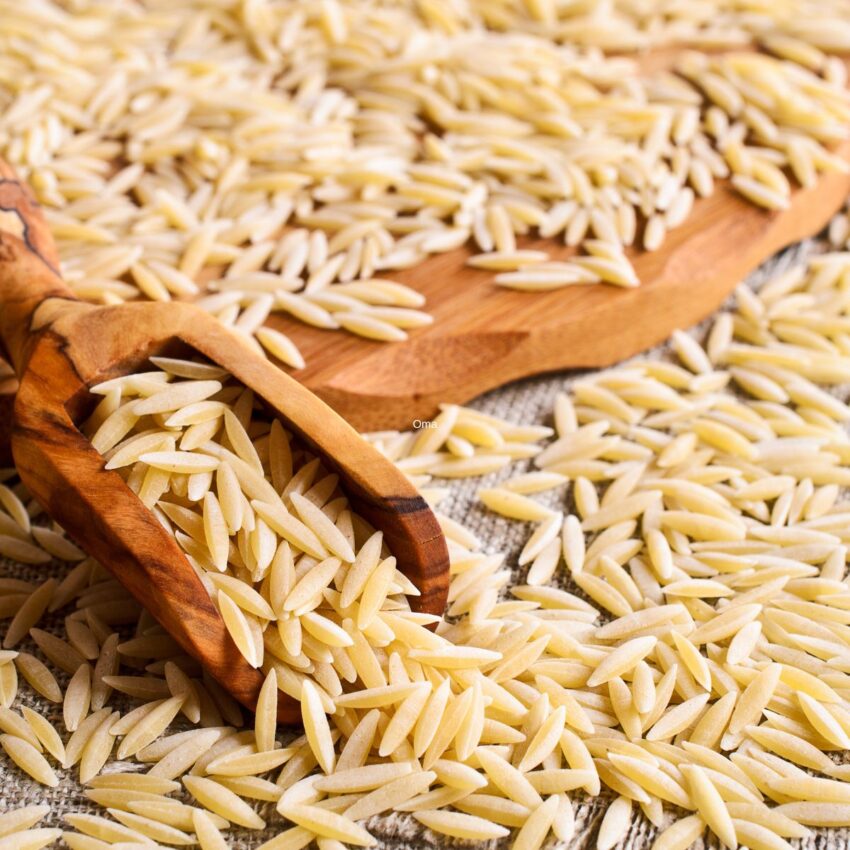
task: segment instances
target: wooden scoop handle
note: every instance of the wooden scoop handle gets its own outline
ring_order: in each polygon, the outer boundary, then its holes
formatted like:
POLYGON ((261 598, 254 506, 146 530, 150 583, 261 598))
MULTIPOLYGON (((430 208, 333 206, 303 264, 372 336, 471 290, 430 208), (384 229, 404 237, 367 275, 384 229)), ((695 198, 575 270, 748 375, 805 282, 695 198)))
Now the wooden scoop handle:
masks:
POLYGON ((61 278, 57 252, 48 226, 37 203, 26 184, 19 180, 10 166, 0 158, 0 337, 5 355, 19 376, 26 362, 34 312, 43 301, 52 296, 76 301, 74 295, 61 278))

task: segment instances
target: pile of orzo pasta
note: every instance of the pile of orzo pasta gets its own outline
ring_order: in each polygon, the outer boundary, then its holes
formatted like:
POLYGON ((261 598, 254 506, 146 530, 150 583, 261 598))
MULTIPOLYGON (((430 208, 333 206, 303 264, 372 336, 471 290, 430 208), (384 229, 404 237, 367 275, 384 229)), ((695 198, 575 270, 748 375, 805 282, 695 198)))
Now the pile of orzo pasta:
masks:
MULTIPOLYGON (((502 840, 521 850, 574 838, 574 803, 598 794, 613 797, 595 833, 598 850, 612 849, 642 821, 657 829, 656 850, 677 850, 712 835, 729 848, 779 850, 817 827, 850 827, 850 678, 850 597, 846 574, 850 443, 843 387, 850 382, 850 253, 822 253, 738 298, 702 339, 675 333, 670 357, 641 359, 575 380, 551 401, 551 422, 522 424, 449 405, 421 432, 368 434, 434 506, 450 545, 452 584, 445 619, 411 611, 412 586, 377 532, 353 511, 335 477, 225 371, 203 362, 154 357, 145 372, 92 388, 102 401, 81 428, 175 538, 214 601, 242 655, 267 676, 256 717, 248 717, 106 572, 49 523, 9 469, 0 488, 0 555, 56 577, 13 578, 0 567, 0 743, 16 782, 84 786, 86 801, 70 812, 45 803, 0 812, 0 850, 36 850, 60 838, 73 850, 143 850, 163 846, 219 850, 264 828, 264 850, 370 845, 388 814, 445 839, 502 840), (480 506, 525 525, 521 552, 502 552, 451 517, 452 479, 481 477, 480 506), (273 711, 279 689, 301 701, 305 734, 276 727, 273 711)), ((79 296, 106 304, 137 298, 191 298, 290 367, 304 365, 292 340, 263 324, 273 310, 309 324, 393 342, 429 320, 422 295, 390 278, 434 254, 472 244, 471 264, 494 271, 494 284, 532 290, 587 283, 638 284, 624 247, 655 248, 722 179, 758 206, 784 208, 794 183, 813 185, 821 171, 845 167, 828 149, 846 136, 849 114, 842 54, 850 49, 846 0, 793 0, 769 4, 522 0, 290 0, 0 1, 0 152, 32 185, 57 237, 64 273, 79 296), (555 238, 580 249, 566 264, 520 245, 526 234, 555 238), (643 72, 637 51, 681 47, 669 69, 643 72)), ((845 214, 828 233, 839 250, 850 236, 845 214)))
POLYGON ((264 850, 371 845, 370 820, 394 813, 447 836, 479 840, 505 838, 522 850, 573 837, 575 800, 614 793, 595 836, 600 850, 612 849, 642 817, 659 829, 655 850, 688 847, 709 831, 728 847, 782 848, 814 827, 850 826, 850 785, 842 755, 850 745, 850 670, 847 559, 850 408, 836 391, 850 379, 850 254, 824 252, 753 290, 739 288, 734 309, 718 314, 704 340, 677 331, 669 357, 641 359, 575 380, 552 400, 553 427, 508 422, 469 408, 446 406, 429 429, 367 436, 412 479, 436 509, 449 543, 452 579, 446 618, 414 613, 408 602, 416 592, 377 533, 352 511, 334 475, 258 408, 251 394, 217 366, 155 357, 150 370, 92 388, 103 399, 82 429, 175 538, 212 596, 243 656, 267 675, 256 717, 245 719, 239 708, 108 575, 43 520, 10 469, 0 493, 1 553, 22 563, 69 562, 69 571, 40 583, 0 577, 4 640, 0 663, 0 745, 23 772, 49 787, 73 775, 104 814, 61 812, 37 805, 0 815, 5 848, 33 850, 61 837, 75 850, 107 850, 109 844, 226 847, 228 829, 272 829, 264 850), (520 554, 498 552, 439 509, 457 477, 488 475, 481 505, 531 527, 520 554), (304 734, 276 728, 274 712, 278 688, 301 700, 304 734), (20 686, 62 706, 61 724, 15 701, 20 686), (64 633, 39 628, 49 612, 64 617, 64 633), (58 826, 29 828, 47 816, 58 826))
POLYGON ((272 311, 316 327, 395 342, 431 320, 420 294, 391 280, 392 275, 440 253, 470 245, 469 265, 493 271, 493 284, 527 291, 588 284, 639 285, 626 248, 656 249, 721 179, 751 203, 770 209, 787 208, 793 185, 813 186, 822 172, 847 167, 829 148, 847 136, 850 113, 843 56, 850 52, 847 0, 786 0, 774 3, 589 0, 575 4, 548 0, 277 0, 1 0, 0 5, 0 152, 34 188, 57 239, 66 278, 80 297, 101 302, 190 297, 288 367, 303 368, 303 355, 286 335, 262 325, 272 311), (546 250, 521 246, 525 235, 546 237, 579 249, 568 261, 553 261, 546 250), (669 56, 669 62, 646 62, 646 50, 669 56))

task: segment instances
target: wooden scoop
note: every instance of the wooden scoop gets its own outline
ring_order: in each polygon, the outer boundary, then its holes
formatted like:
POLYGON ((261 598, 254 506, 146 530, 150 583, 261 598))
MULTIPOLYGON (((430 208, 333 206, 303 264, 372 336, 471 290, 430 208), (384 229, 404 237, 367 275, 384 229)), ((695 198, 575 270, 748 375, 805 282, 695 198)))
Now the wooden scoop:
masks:
MULTIPOLYGON (((58 262, 50 233, 32 196, 7 165, 0 160, 0 339, 20 381, 11 422, 12 451, 21 479, 45 509, 84 551, 105 565, 183 647, 240 702, 253 709, 264 677, 243 659, 200 580, 173 539, 115 471, 106 471, 104 460, 77 427, 94 406, 88 387, 105 380, 141 370, 149 356, 199 354, 224 368, 257 394, 271 413, 337 472, 355 510, 382 532, 401 569, 422 592, 413 602, 415 609, 442 615, 448 588, 448 552, 435 516, 405 477, 316 396, 261 357, 216 320, 189 304, 139 303, 99 308, 76 300, 59 275, 58 262)), ((288 723, 300 717, 297 701, 281 693, 278 706, 279 719, 288 723)))

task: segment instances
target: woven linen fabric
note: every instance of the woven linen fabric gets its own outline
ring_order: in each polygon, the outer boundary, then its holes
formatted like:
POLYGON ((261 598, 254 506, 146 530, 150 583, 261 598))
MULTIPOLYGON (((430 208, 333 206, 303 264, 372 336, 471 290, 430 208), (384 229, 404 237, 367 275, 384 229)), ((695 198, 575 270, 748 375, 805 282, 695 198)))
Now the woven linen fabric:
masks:
MULTIPOLYGON (((478 490, 533 467, 533 461, 519 461, 490 476, 444 482, 450 492, 439 508, 477 535, 487 553, 506 552, 508 565, 515 569, 514 583, 522 583, 524 570, 516 570, 516 559, 533 525, 505 519, 485 509, 475 497, 478 490)), ((76 779, 77 767, 67 771, 57 770, 62 782, 54 789, 43 787, 25 775, 0 752, 0 813, 27 805, 48 804, 52 810, 39 827, 67 827, 62 816, 71 812, 105 815, 105 811, 87 799, 76 779)), ((520 381, 491 392, 470 403, 472 407, 514 422, 526 424, 550 424, 553 398, 582 373, 573 371, 520 381)), ((373 817, 366 825, 378 841, 378 848, 413 850, 420 847, 467 846, 471 843, 449 838, 426 830, 408 814, 373 817)), ((551 840, 545 846, 555 848, 594 846, 597 827, 613 797, 604 791, 598 798, 588 798, 577 791, 571 794, 576 816, 576 831, 570 843, 551 840)), ((274 803, 258 804, 258 810, 270 825, 262 832, 235 827, 224 834, 233 850, 250 850, 289 827, 274 810, 274 803)), ((798 244, 770 259, 746 281, 754 287, 820 247, 815 242, 798 244)), ((44 701, 21 679, 14 708, 27 705, 45 715, 65 735, 60 706, 44 701)), ((24 566, 6 560, 0 563, 0 576, 42 581, 51 575, 61 577, 68 568, 56 565, 24 566)), ((621 846, 632 848, 648 848, 657 832, 635 805, 631 830, 621 846)), ((850 829, 814 833, 804 846, 833 849, 850 847, 850 829)), ((549 506, 564 508, 564 492, 561 488, 534 496, 549 506)), ((134 761, 122 762, 111 761, 102 772, 146 769, 134 761)), ((64 612, 45 617, 39 627, 60 632, 64 612)), ((125 713, 137 704, 114 695, 109 704, 125 713)), ((485 843, 500 850, 510 846, 513 837, 485 843)), ((711 319, 691 330, 701 340, 711 319)), ((654 357, 668 356, 663 344, 647 354, 654 357)), ((169 732, 191 727, 179 720, 173 724, 169 732)), ((664 823, 669 824, 682 814, 668 811, 664 823)), ((34 646, 29 639, 16 648, 33 652, 34 646)), ((57 672, 57 679, 64 688, 69 677, 57 672)), ((193 802, 186 794, 183 801, 193 802)))

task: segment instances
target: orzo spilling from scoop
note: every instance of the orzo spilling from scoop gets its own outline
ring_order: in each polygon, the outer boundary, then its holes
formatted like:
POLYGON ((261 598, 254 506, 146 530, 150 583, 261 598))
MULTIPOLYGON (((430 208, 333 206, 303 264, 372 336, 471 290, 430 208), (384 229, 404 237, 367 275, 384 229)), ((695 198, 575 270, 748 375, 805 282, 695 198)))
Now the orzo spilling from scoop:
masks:
MULTIPOLYGON (((850 375, 847 306, 850 254, 815 255, 753 291, 740 289, 735 309, 718 314, 704 340, 676 333, 668 357, 640 359, 577 379, 553 400, 554 428, 511 423, 469 408, 447 406, 429 429, 369 435, 374 444, 406 471, 435 506, 446 494, 439 477, 500 473, 482 493, 485 505, 534 526, 515 564, 447 515, 438 514, 449 542, 452 570, 449 610, 444 620, 410 610, 415 591, 379 537, 353 510, 335 479, 230 376, 204 363, 155 357, 149 371, 93 388, 103 398, 83 430, 177 539, 216 604, 242 654, 267 675, 253 727, 242 728, 242 712, 102 570, 42 521, 10 470, 0 494, 4 553, 37 565, 57 557, 77 564, 57 580, 0 579, 0 606, 8 623, 0 663, 0 743, 11 761, 46 786, 75 770, 104 815, 66 813, 66 842, 80 850, 103 850, 103 842, 221 847, 226 828, 277 829, 266 848, 372 844, 365 820, 391 812, 410 815, 432 831, 478 840, 511 836, 515 848, 541 847, 550 834, 566 841, 574 832, 573 801, 608 790, 618 796, 600 825, 598 847, 613 847, 640 816, 660 829, 657 848, 686 847, 709 829, 726 845, 780 848, 814 828, 850 823, 848 770, 840 757, 850 745, 846 498, 850 410, 838 391, 850 375), (18 676, 45 700, 63 701, 64 731, 27 707, 15 710, 18 676), (299 738, 274 723, 277 688, 301 700, 304 729, 299 738), (64 637, 38 628, 44 619, 66 611, 64 637), (526 457, 537 469, 504 475, 526 457), (670 823, 669 806, 694 812, 670 823)), ((59 837, 57 829, 36 827, 49 809, 32 807, 0 817, 8 848, 37 848, 59 837)))

